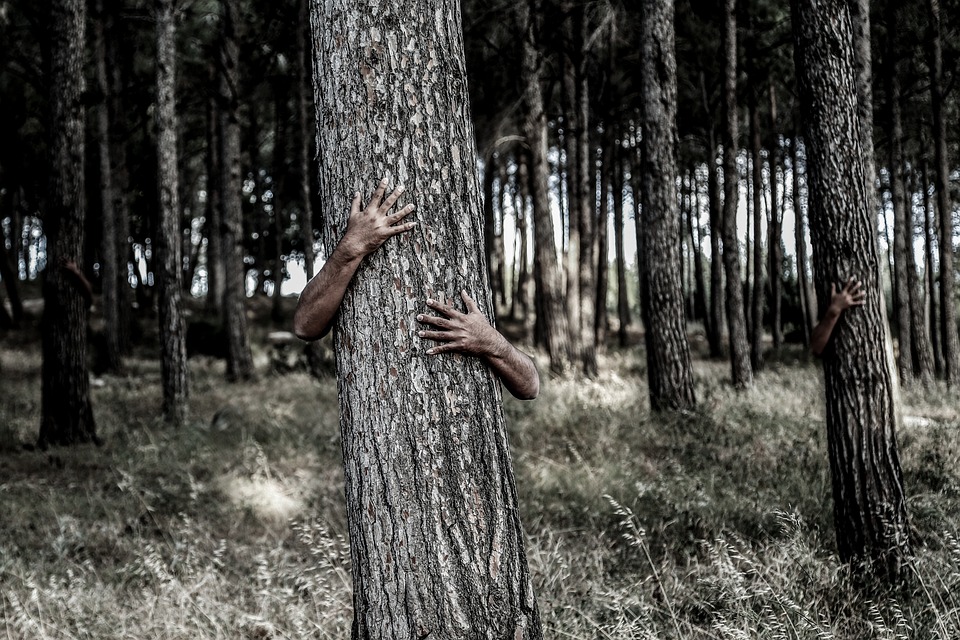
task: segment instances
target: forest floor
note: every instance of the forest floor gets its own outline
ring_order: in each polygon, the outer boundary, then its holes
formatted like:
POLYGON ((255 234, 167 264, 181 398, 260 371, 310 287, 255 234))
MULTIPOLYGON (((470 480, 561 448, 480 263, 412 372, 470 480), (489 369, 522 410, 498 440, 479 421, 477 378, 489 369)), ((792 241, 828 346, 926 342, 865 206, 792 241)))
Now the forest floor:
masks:
MULTIPOLYGON (((753 390, 739 393, 730 389, 728 363, 695 358, 699 410, 685 415, 652 415, 648 407, 643 354, 639 347, 606 352, 598 380, 544 379, 540 399, 531 402, 504 400, 529 555, 546 638, 739 638, 960 638, 960 402, 943 387, 904 390, 904 423, 899 439, 916 556, 906 582, 892 589, 857 584, 836 558, 820 369, 797 346, 787 346, 778 358, 771 355, 753 390)), ((159 420, 159 365, 148 348, 127 361, 127 375, 95 377, 91 395, 104 445, 40 451, 23 447, 35 441, 40 411, 40 350, 35 325, 0 338, 0 638, 183 639, 349 638, 351 621, 350 558, 346 535, 335 379, 316 380, 304 372, 272 373, 268 349, 255 347, 260 376, 254 383, 226 384, 221 362, 208 356, 191 359, 192 391, 190 426, 172 431, 159 420)), ((264 344, 265 329, 255 329, 254 343, 264 344)))

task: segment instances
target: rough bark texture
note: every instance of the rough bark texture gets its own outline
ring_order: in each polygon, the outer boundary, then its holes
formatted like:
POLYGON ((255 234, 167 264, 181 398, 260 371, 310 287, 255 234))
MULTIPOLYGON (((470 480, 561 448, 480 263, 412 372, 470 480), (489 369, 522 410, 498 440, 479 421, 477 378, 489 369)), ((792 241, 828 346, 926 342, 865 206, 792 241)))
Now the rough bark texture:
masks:
MULTIPOLYGON (((535 263, 540 270, 540 286, 537 291, 541 301, 541 324, 552 371, 562 373, 568 369, 571 355, 570 341, 571 331, 565 311, 560 274, 555 247, 553 220, 549 207, 548 191, 547 124, 541 84, 542 62, 535 18, 539 13, 539 3, 534 7, 520 4, 521 24, 527 24, 523 47, 521 69, 523 92, 523 130, 529 149, 531 194, 533 209, 535 263)), ((572 272, 571 277, 576 278, 576 272, 572 272)), ((574 223, 571 218, 571 234, 574 223)), ((571 243, 570 252, 575 251, 571 243)))
POLYGON ((724 62, 723 101, 724 124, 723 139, 724 197, 722 218, 723 242, 722 256, 726 281, 726 310, 730 350, 732 382, 736 388, 745 388, 753 385, 753 375, 750 362, 750 350, 747 338, 745 313, 737 231, 737 219, 739 176, 737 165, 738 145, 737 82, 736 0, 724 0, 724 23, 722 29, 722 45, 724 62))
POLYGON ((808 265, 808 255, 806 239, 804 208, 804 202, 801 185, 800 159, 800 147, 799 132, 795 132, 791 142, 792 186, 792 206, 795 217, 795 238, 798 278, 803 315, 803 323, 805 346, 809 347, 812 330, 818 317, 816 300, 811 287, 808 265))
POLYGON ((375 11, 350 0, 315 0, 311 4, 321 188, 325 217, 322 234, 329 253, 344 232, 354 191, 370 194, 383 174, 406 189, 418 207, 418 226, 409 234, 390 240, 363 263, 346 293, 334 329, 338 371, 348 519, 351 541, 355 615, 354 639, 461 638, 542 638, 540 622, 523 548, 524 543, 497 379, 480 360, 457 355, 427 356, 415 320, 429 298, 448 300, 462 309, 458 291, 468 290, 489 317, 491 304, 483 256, 482 205, 466 82, 459 5, 455 0, 381 2, 375 11))
POLYGON ((710 319, 706 311, 707 307, 706 296, 706 285, 703 262, 702 243, 700 220, 701 203, 699 185, 696 174, 696 166, 690 168, 689 180, 691 185, 691 192, 690 214, 688 218, 688 227, 693 255, 694 285, 694 316, 702 320, 706 333, 711 332, 710 319))
POLYGON ((958 343, 957 322, 954 298, 955 288, 954 281, 953 240, 954 230, 952 206, 949 190, 949 162, 947 142, 946 119, 944 113, 943 63, 942 58, 940 4, 939 0, 928 0, 930 23, 928 44, 930 61, 930 86, 933 123, 933 138, 935 154, 934 180, 940 233, 939 252, 939 294, 941 342, 944 378, 951 384, 960 381, 960 347, 958 343))
POLYGON ((939 326, 940 320, 938 309, 937 280, 935 265, 935 248, 936 222, 930 201, 929 187, 926 164, 922 163, 918 173, 919 186, 921 195, 924 219, 925 267, 927 297, 929 308, 928 312, 929 332, 931 347, 933 353, 935 374, 939 377, 943 375, 944 366, 940 338, 939 326))
POLYGON ((771 201, 768 237, 768 278, 770 290, 772 342, 774 350, 779 350, 783 343, 782 314, 783 243, 782 238, 782 223, 785 206, 785 197, 783 204, 778 204, 780 191, 778 177, 782 162, 782 151, 777 110, 776 88, 772 80, 769 86, 770 96, 771 148, 770 163, 770 193, 771 201))
POLYGON ((880 274, 880 259, 875 237, 875 218, 868 205, 865 159, 861 142, 863 136, 855 74, 854 31, 848 3, 841 0, 793 0, 793 20, 800 96, 804 117, 811 227, 816 267, 816 286, 822 309, 829 300, 831 284, 854 276, 863 281, 867 297, 865 306, 847 311, 838 322, 823 361, 826 396, 826 421, 833 486, 835 525, 841 558, 856 565, 867 563, 874 572, 895 579, 903 573, 909 552, 907 515, 895 432, 899 417, 899 395, 884 310, 880 274))
POLYGON ((622 152, 618 142, 615 158, 612 181, 614 220, 614 236, 616 256, 617 291, 618 333, 618 342, 621 347, 627 346, 627 329, 631 321, 626 279, 626 269, 623 226, 624 226, 623 213, 624 200, 623 196, 624 186, 624 175, 622 163, 622 152))
POLYGON ((104 346, 103 361, 107 371, 116 373, 122 370, 121 347, 121 324, 119 290, 121 286, 119 270, 117 224, 114 193, 109 100, 110 90, 107 71, 105 23, 107 19, 103 0, 97 0, 95 7, 96 16, 92 23, 94 34, 94 60, 97 89, 103 98, 96 110, 98 142, 100 192, 102 209, 101 214, 102 231, 101 246, 101 271, 102 305, 104 324, 104 346))
POLYGON ((48 265, 43 286, 44 310, 42 329, 42 411, 38 446, 67 445, 97 440, 89 390, 89 376, 87 366, 87 335, 88 309, 79 288, 60 261, 69 261, 80 267, 83 255, 85 211, 84 188, 84 82, 85 4, 84 0, 53 0, 50 4, 48 30, 50 49, 48 57, 50 64, 48 79, 50 114, 49 122, 51 181, 44 221, 47 237, 48 265))
MULTIPOLYGON (((608 124, 605 129, 602 144, 602 165, 598 173, 600 199, 596 219, 595 247, 597 255, 594 264, 594 270, 596 282, 595 294, 593 298, 594 306, 594 350, 604 349, 609 329, 609 319, 607 310, 609 250, 608 245, 608 225, 610 212, 609 205, 612 158, 613 153, 611 136, 608 124)), ((596 366, 596 352, 592 363, 596 366)))
POLYGON ((238 98, 239 52, 235 34, 236 22, 236 5, 226 0, 222 2, 221 20, 219 97, 221 101, 219 113, 221 200, 221 232, 224 267, 223 318, 228 341, 227 362, 227 379, 233 381, 250 379, 255 374, 247 336, 245 299, 246 295, 241 194, 242 186, 240 163, 240 124, 238 118, 238 98))
MULTIPOLYGON (((207 185, 207 199, 205 205, 205 223, 207 239, 205 265, 207 282, 206 303, 207 309, 219 317, 223 316, 224 280, 223 241, 222 228, 222 171, 220 159, 220 133, 219 128, 220 110, 217 96, 212 91, 207 99, 206 143, 205 166, 207 185)), ((211 63, 209 69, 210 83, 216 83, 218 78, 215 66, 211 63)))
POLYGON ((761 137, 759 113, 755 92, 751 91, 749 108, 751 148, 751 169, 753 232, 752 259, 753 267, 752 292, 750 303, 751 320, 750 325, 750 354, 751 366, 755 374, 763 367, 763 348, 762 350, 764 295, 763 242, 762 224, 764 215, 762 202, 764 190, 762 175, 761 137))
POLYGON ((157 239, 157 257, 155 270, 159 292, 158 310, 161 353, 161 373, 163 392, 163 412, 165 419, 173 425, 180 426, 186 422, 188 405, 188 375, 182 297, 182 250, 178 183, 177 122, 175 92, 176 29, 173 0, 156 0, 157 72, 156 83, 157 89, 158 181, 160 229, 157 239))
MULTIPOLYGON (((722 212, 720 201, 720 189, 716 157, 717 146, 716 129, 711 116, 708 136, 709 146, 706 157, 710 244, 711 250, 710 275, 709 329, 707 334, 711 358, 720 358, 722 353, 724 293, 723 284, 723 264, 721 256, 722 212)), ((705 111, 709 112, 705 91, 705 81, 701 73, 701 86, 703 90, 705 111)))
POLYGON ((311 191, 310 154, 313 140, 316 132, 315 123, 311 117, 309 99, 310 81, 309 72, 310 56, 307 44, 307 32, 309 17, 309 0, 299 0, 300 23, 297 33, 297 118, 299 134, 297 145, 298 172, 300 181, 299 202, 300 206, 299 223, 304 254, 304 266, 307 279, 312 278, 315 272, 314 228, 311 191))
POLYGON ((680 254, 681 226, 676 191, 676 102, 677 94, 674 40, 674 4, 672 0, 644 0, 642 5, 641 94, 641 120, 644 149, 641 178, 642 192, 644 250, 641 258, 645 279, 641 292, 645 326, 647 364, 651 407, 655 410, 679 410, 693 408, 695 401, 689 348, 685 327, 683 295, 680 278, 680 254))

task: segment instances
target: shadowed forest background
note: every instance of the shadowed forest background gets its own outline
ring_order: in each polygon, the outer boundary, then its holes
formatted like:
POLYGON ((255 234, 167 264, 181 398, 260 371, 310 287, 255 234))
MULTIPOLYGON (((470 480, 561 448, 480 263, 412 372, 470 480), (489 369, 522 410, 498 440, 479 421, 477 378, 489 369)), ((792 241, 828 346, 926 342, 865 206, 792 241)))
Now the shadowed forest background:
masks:
MULTIPOLYGON (((816 273, 817 256, 851 250, 829 246, 844 220, 811 217, 810 158, 802 118, 798 68, 790 4, 780 0, 676 1, 670 37, 652 38, 639 2, 461 0, 464 50, 482 197, 483 252, 496 327, 536 360, 543 384, 537 401, 503 400, 532 581, 546 638, 960 638, 960 416, 956 265, 960 162, 960 4, 955 0, 850 2, 858 80, 861 155, 867 160, 865 201, 879 258, 877 287, 893 350, 897 466, 909 518, 904 569, 862 572, 835 521, 823 367, 809 352, 811 331, 830 302, 829 284, 860 272, 816 273), (687 391, 664 392, 654 351, 669 293, 650 274, 674 257, 687 391), (675 76, 675 93, 663 92, 676 125, 665 207, 649 167, 661 159, 645 141, 656 128, 649 78, 675 76), (536 148, 533 93, 542 101, 545 155, 536 148), (674 225, 664 235, 643 212, 672 211, 674 225), (671 49, 676 67, 649 65, 648 49, 671 49)), ((305 345, 290 333, 296 295, 322 265, 338 220, 321 195, 317 115, 316 35, 324 30, 305 2, 175 0, 0 1, 0 586, 0 628, 14 638, 348 638, 354 605, 333 339, 305 345), (83 6, 81 32, 56 28, 83 6)), ((421 205, 415 217, 428 222, 434 213, 421 205)))

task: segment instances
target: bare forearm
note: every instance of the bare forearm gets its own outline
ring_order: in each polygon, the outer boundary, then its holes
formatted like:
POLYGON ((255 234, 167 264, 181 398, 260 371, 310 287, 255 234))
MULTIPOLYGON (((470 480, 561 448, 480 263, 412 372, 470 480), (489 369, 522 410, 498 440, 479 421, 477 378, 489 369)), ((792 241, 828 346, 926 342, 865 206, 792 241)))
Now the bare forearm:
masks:
POLYGON ((520 400, 528 400, 536 398, 539 393, 539 374, 531 358, 517 349, 501 336, 497 351, 483 357, 484 359, 512 395, 520 400))
POLYGON ((323 337, 329 332, 346 290, 363 257, 348 252, 338 246, 319 272, 306 286, 300 296, 294 317, 294 333, 303 340, 315 340, 323 337))
POLYGON ((824 316, 814 329, 811 336, 811 351, 816 355, 820 356, 828 344, 834 328, 842 312, 833 306, 830 306, 824 316))

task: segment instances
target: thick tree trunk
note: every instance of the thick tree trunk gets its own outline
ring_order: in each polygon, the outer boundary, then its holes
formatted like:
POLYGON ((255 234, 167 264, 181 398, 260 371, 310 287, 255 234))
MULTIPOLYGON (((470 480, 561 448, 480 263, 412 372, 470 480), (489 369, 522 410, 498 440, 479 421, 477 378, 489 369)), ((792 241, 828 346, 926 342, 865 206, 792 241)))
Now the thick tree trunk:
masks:
POLYGON ((457 355, 425 356, 415 317, 429 297, 458 303, 460 290, 469 291, 489 317, 490 298, 483 256, 481 195, 466 83, 459 6, 456 0, 388 2, 362 12, 352 0, 316 0, 311 4, 316 56, 314 79, 319 134, 321 194, 325 212, 324 239, 328 253, 345 230, 353 192, 370 193, 381 175, 391 175, 394 182, 405 185, 424 216, 411 234, 391 240, 363 262, 344 298, 335 327, 348 517, 354 585, 354 639, 473 638, 542 638, 542 631, 527 564, 497 379, 480 360, 457 355), (417 43, 412 51, 400 42, 417 43))
POLYGON ((106 14, 103 0, 97 0, 95 6, 96 17, 92 22, 94 34, 94 62, 97 87, 104 100, 97 106, 97 123, 102 232, 101 236, 101 272, 102 304, 104 323, 104 364, 107 371, 115 373, 122 370, 121 347, 120 304, 119 297, 120 279, 118 271, 120 265, 117 248, 117 225, 114 194, 109 100, 110 90, 107 69, 105 31, 106 14))
POLYGON ((854 276, 863 282, 867 297, 865 306, 848 310, 838 323, 823 361, 825 381, 828 443, 833 484, 835 522, 840 558, 856 565, 867 563, 873 571, 894 580, 903 574, 910 553, 907 514, 895 432, 899 418, 899 393, 884 309, 874 213, 869 207, 866 160, 861 140, 869 136, 858 113, 859 96, 855 78, 854 28, 848 3, 838 0, 794 0, 792 5, 797 67, 804 118, 809 196, 818 295, 823 308, 829 300, 831 284, 854 276))
POLYGON ((723 238, 722 256, 726 280, 726 311, 729 337, 732 381, 735 387, 742 389, 753 385, 753 378, 747 334, 737 230, 739 175, 737 164, 738 148, 737 73, 736 0, 723 0, 724 22, 722 29, 722 42, 724 65, 723 98, 724 126, 723 138, 724 154, 724 198, 722 218, 723 238))
POLYGON ((65 263, 81 264, 84 244, 85 203, 84 196, 84 90, 85 2, 81 0, 51 0, 48 26, 49 46, 49 142, 51 181, 44 221, 47 238, 47 268, 43 287, 44 307, 42 330, 43 357, 42 372, 42 412, 38 443, 40 447, 98 441, 90 398, 87 362, 87 338, 88 308, 79 284, 67 270, 65 263))
POLYGON ((239 52, 235 33, 237 8, 230 1, 223 1, 221 16, 219 96, 221 103, 219 112, 221 200, 221 231, 224 268, 224 281, 223 316, 228 345, 227 358, 227 379, 233 381, 252 379, 254 369, 246 330, 246 292, 243 238, 243 223, 241 197, 242 187, 240 164, 240 125, 238 119, 238 100, 239 52))
MULTIPOLYGON (((561 373, 567 370, 572 353, 569 340, 572 334, 564 310, 560 273, 557 263, 553 222, 548 200, 547 125, 541 83, 543 61, 538 46, 540 41, 535 22, 539 6, 539 0, 533 0, 534 6, 520 5, 521 18, 526 21, 527 34, 524 39, 521 68, 523 95, 523 129, 529 149, 531 191, 533 210, 535 261, 541 272, 541 288, 538 294, 542 302, 541 325, 545 336, 551 370, 561 373)), ((576 280, 578 271, 572 271, 570 277, 576 280)), ((575 224, 571 219, 571 234, 575 224)), ((575 251, 571 242, 570 251, 575 251)))
POLYGON ((645 322, 646 347, 651 408, 655 410, 688 410, 696 405, 689 348, 686 334, 681 283, 679 275, 681 227, 676 192, 676 105, 677 95, 674 35, 674 4, 672 0, 644 0, 642 5, 641 50, 641 118, 644 149, 641 178, 642 182, 643 232, 644 243, 641 269, 645 272, 644 287, 641 292, 645 322))
POLYGON ((314 121, 311 117, 309 101, 310 96, 309 91, 310 79, 309 75, 310 55, 307 42, 307 30, 309 26, 309 0, 298 0, 300 21, 297 30, 297 77, 296 84, 298 136, 297 148, 298 172, 300 181, 299 202, 300 207, 299 224, 304 254, 304 265, 306 276, 309 280, 315 274, 314 227, 311 193, 311 171, 310 154, 316 130, 314 121))
POLYGON ((163 413, 166 420, 176 426, 183 426, 187 418, 189 389, 182 298, 182 254, 180 212, 178 197, 177 124, 175 93, 176 30, 173 0, 156 0, 157 78, 158 179, 160 230, 157 240, 157 282, 159 290, 159 331, 161 350, 161 373, 163 392, 163 413))
POLYGON ((945 93, 944 95, 940 5, 939 0, 927 0, 930 22, 928 43, 930 62, 930 87, 933 122, 933 138, 935 154, 934 176, 937 208, 939 216, 939 295, 941 342, 944 378, 951 384, 960 381, 960 347, 958 343, 957 322, 954 298, 955 290, 954 280, 953 241, 954 233, 953 214, 949 186, 950 169, 947 142, 946 119, 944 113, 945 93))

